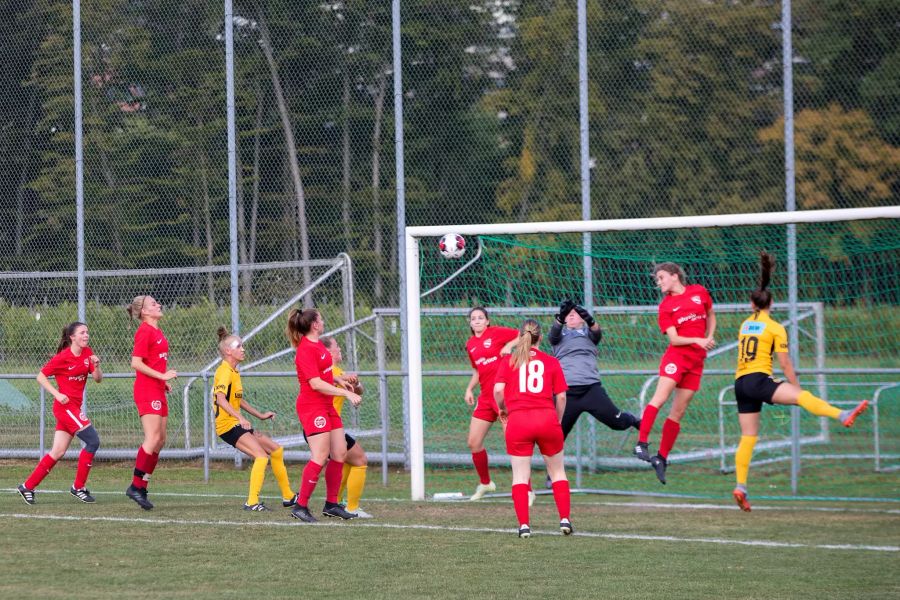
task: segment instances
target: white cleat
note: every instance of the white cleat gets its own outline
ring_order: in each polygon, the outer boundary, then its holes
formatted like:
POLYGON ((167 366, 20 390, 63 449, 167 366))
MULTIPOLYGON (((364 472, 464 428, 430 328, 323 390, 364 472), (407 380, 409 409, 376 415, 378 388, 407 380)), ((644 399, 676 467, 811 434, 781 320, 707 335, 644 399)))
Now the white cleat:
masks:
POLYGON ((360 508, 355 511, 357 518, 364 519, 373 519, 374 517, 372 514, 368 513, 360 508))
POLYGON ((483 484, 479 483, 475 491, 472 495, 469 500, 472 501, 480 500, 486 493, 496 491, 496 485, 492 480, 487 484, 483 484))
POLYGON ((535 492, 531 490, 529 490, 528 495, 528 503, 529 507, 533 506, 534 502, 535 502, 536 496, 535 492))

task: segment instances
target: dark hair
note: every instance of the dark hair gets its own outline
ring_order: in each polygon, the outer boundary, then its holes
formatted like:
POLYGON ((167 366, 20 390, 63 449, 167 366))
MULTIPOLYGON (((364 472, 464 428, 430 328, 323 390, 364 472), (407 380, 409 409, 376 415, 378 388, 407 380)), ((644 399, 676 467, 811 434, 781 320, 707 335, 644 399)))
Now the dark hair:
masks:
POLYGON ((664 262, 662 263, 655 264, 652 271, 654 276, 660 271, 665 271, 671 275, 676 275, 682 285, 687 285, 685 273, 681 266, 673 262, 664 262))
POLYGON ((537 344, 541 337, 541 327, 539 323, 532 319, 526 319, 519 328, 520 335, 518 340, 514 346, 510 362, 511 367, 517 368, 523 364, 527 363, 530 357, 530 349, 537 344))
POLYGON ((751 301, 756 309, 761 310, 766 310, 771 306, 773 299, 772 293, 768 289, 771 279, 771 275, 774 268, 774 257, 763 250, 760 254, 759 261, 760 270, 758 280, 758 287, 751 294, 751 301))
MULTIPOLYGON (((486 308, 482 306, 476 306, 471 308, 467 316, 469 320, 474 312, 479 311, 483 313, 488 324, 490 323, 490 318, 486 308)), ((470 326, 470 330, 474 336, 474 331, 470 326)))
POLYGON ((304 310, 292 309, 289 314, 287 329, 287 334, 291 342, 292 346, 296 348, 299 344, 303 336, 310 332, 312 325, 321 314, 315 309, 309 308, 304 310))
POLYGON ((62 350, 71 346, 71 338, 79 327, 83 326, 87 327, 85 323, 75 321, 63 328, 60 342, 56 351, 58 353, 62 351, 62 350))

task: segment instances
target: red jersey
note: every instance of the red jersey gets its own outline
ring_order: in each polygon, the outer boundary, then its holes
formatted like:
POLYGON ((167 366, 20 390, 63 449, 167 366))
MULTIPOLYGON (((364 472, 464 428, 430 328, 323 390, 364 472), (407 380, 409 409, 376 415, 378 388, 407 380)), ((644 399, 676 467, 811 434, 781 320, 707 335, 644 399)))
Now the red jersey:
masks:
POLYGON ((530 360, 516 368, 511 367, 509 357, 503 357, 497 369, 495 383, 504 383, 504 401, 508 413, 518 410, 539 409, 555 409, 554 395, 567 391, 568 387, 559 360, 539 350, 532 348, 530 352, 530 360))
MULTIPOLYGON (((675 327, 678 335, 686 337, 697 337, 702 338, 706 336, 707 314, 712 307, 712 300, 707 290, 701 285, 693 284, 685 286, 684 293, 676 295, 667 295, 661 302, 659 306, 658 322, 660 329, 664 334, 669 327, 675 327)), ((669 346, 672 348, 705 354, 706 350, 695 344, 685 346, 669 346)))
POLYGON ((302 403, 307 406, 312 405, 322 405, 333 406, 333 396, 321 393, 313 389, 308 382, 312 379, 317 377, 329 384, 334 384, 334 378, 332 368, 333 364, 331 355, 327 348, 319 341, 314 342, 303 336, 298 346, 295 357, 295 365, 300 386, 300 392, 298 398, 298 403, 302 403))
MULTIPOLYGON (((168 341, 161 330, 143 321, 135 332, 132 356, 141 358, 145 365, 160 373, 167 372, 168 341)), ((135 401, 165 400, 166 382, 149 376, 137 371, 134 386, 135 401)))
POLYGON ((95 369, 90 357, 94 354, 89 347, 85 347, 79 356, 74 355, 70 347, 64 349, 50 359, 41 369, 41 373, 48 377, 53 376, 56 381, 59 391, 67 396, 69 400, 67 406, 75 412, 79 409, 83 401, 83 395, 88 374, 93 373, 95 369))
POLYGON ((497 326, 490 326, 482 333, 481 337, 471 336, 465 345, 471 365, 478 373, 480 388, 480 396, 492 397, 494 380, 498 367, 501 349, 509 342, 515 339, 518 335, 518 330, 510 328, 497 326))

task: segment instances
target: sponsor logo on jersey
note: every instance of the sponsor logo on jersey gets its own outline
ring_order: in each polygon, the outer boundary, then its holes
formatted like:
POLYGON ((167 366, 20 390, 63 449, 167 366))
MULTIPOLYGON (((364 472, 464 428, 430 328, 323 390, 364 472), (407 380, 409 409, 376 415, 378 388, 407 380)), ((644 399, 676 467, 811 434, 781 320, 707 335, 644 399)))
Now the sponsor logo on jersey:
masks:
POLYGON ((489 358, 484 357, 478 358, 475 362, 476 365, 480 365, 482 366, 490 364, 498 360, 498 357, 494 356, 496 357, 487 357, 489 358))
POLYGON ((693 313, 682 316, 676 321, 678 325, 682 324, 689 321, 703 320, 707 319, 705 314, 700 315, 693 313))
POLYGON ((766 324, 762 322, 756 321, 748 321, 743 324, 740 333, 743 335, 758 335, 764 332, 766 328, 766 324))
POLYGON ((699 295, 695 295, 691 297, 691 301, 698 305, 702 304, 702 300, 700 296, 699 295))
POLYGON ((157 411, 161 410, 162 406, 162 402, 159 400, 155 400, 151 402, 151 408, 156 411, 157 411))
POLYGON ((78 381, 78 382, 87 380, 86 379, 86 375, 78 375, 76 376, 72 375, 74 376, 69 376, 67 379, 70 381, 78 381))
POLYGON ((668 363, 664 368, 664 372, 667 374, 671 375, 676 373, 677 371, 677 365, 674 363, 668 363))
POLYGON ((320 429, 324 428, 327 422, 326 418, 323 416, 319 416, 315 418, 313 423, 316 427, 320 429))

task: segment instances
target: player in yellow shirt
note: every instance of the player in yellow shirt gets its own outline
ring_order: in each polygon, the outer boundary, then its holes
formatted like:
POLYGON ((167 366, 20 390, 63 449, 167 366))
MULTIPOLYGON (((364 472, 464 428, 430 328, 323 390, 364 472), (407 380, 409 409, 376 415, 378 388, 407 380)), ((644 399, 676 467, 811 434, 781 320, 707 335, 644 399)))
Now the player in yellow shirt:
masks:
MULTIPOLYGON (((363 492, 365 484, 367 467, 367 456, 358 441, 350 435, 345 433, 347 445, 347 452, 344 464, 341 484, 338 494, 338 502, 342 499, 345 489, 347 493, 346 510, 360 518, 374 518, 371 514, 359 508, 359 502, 363 492)), ((342 359, 342 354, 340 346, 335 338, 323 337, 319 339, 332 355, 334 380, 335 384, 361 395, 364 391, 357 375, 352 373, 345 373, 340 366, 342 359)), ((344 402, 344 396, 334 396, 334 407, 340 416, 344 402)))
POLYGON ((222 361, 214 376, 214 409, 216 432, 220 439, 255 459, 251 470, 248 500, 244 505, 243 510, 258 512, 270 510, 258 499, 263 484, 266 466, 271 458, 272 469, 281 491, 284 507, 292 507, 296 501, 289 480, 283 457, 283 448, 269 437, 253 429, 250 423, 241 413, 242 409, 258 419, 265 420, 273 418, 276 414, 270 411, 262 413, 250 405, 244 398, 242 383, 236 366, 246 358, 241 338, 235 335, 230 335, 224 327, 219 327, 217 332, 219 339, 219 350, 222 361))
POLYGON ((801 388, 790 358, 785 328, 770 317, 769 312, 773 298, 768 288, 774 263, 774 257, 763 251, 760 256, 760 274, 758 288, 751 293, 751 303, 754 313, 742 323, 739 334, 738 355, 735 388, 741 433, 741 438, 735 457, 737 485, 732 494, 740 508, 748 513, 751 509, 747 494, 747 481, 752 454, 758 435, 762 404, 797 405, 814 415, 838 420, 846 427, 851 427, 858 416, 868 408, 868 401, 864 400, 851 410, 841 410, 801 388), (788 382, 773 377, 773 358, 777 359, 788 382))

